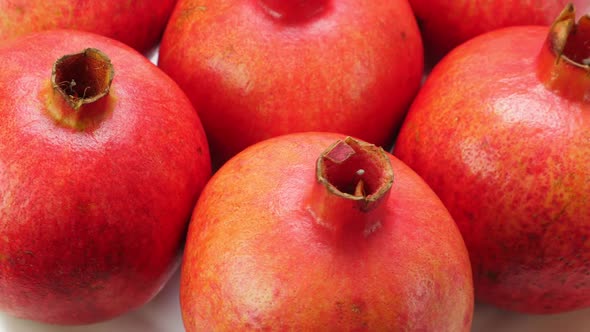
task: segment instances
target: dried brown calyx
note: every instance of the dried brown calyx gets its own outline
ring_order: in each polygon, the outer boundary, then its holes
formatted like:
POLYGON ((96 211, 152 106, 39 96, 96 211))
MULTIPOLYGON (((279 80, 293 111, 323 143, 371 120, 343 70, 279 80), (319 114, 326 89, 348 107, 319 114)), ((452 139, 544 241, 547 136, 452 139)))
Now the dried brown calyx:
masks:
POLYGON ((97 49, 88 48, 79 53, 66 55, 57 60, 54 64, 52 72, 51 81, 53 89, 58 92, 73 109, 77 111, 84 105, 92 103, 107 95, 108 95, 114 75, 114 71, 113 66, 110 60, 104 53, 97 49))
POLYGON ((582 16, 577 23, 573 4, 569 4, 561 13, 550 28, 545 44, 542 48, 538 58, 538 65, 537 70, 540 80, 551 90, 565 98, 575 101, 584 102, 590 102, 590 15, 582 16))

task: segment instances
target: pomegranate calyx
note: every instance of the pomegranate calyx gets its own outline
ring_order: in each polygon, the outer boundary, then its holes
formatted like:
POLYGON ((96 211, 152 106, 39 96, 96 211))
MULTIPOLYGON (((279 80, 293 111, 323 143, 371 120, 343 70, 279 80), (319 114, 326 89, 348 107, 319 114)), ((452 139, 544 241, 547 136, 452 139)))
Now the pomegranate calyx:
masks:
POLYGON ((551 26, 545 44, 538 55, 537 66, 537 73, 540 80, 549 89, 563 97, 573 101, 590 102, 590 15, 585 15, 576 23, 576 17, 573 4, 568 4, 551 26))
POLYGON ((380 229, 386 211, 384 207, 391 190, 393 182, 393 169, 388 155, 383 149, 371 144, 348 137, 343 140, 338 140, 327 149, 321 153, 316 163, 316 181, 312 188, 309 203, 307 209, 317 224, 339 234, 344 233, 356 233, 366 237, 380 229))
POLYGON ((346 139, 338 141, 321 154, 317 161, 316 168, 316 178, 319 183, 326 188, 329 193, 349 200, 358 202, 360 211, 368 211, 374 208, 379 201, 390 191, 393 181, 393 172, 390 160, 383 149, 372 144, 359 141, 348 136, 346 139))
POLYGON ((575 22, 576 16, 574 6, 570 3, 565 7, 551 27, 548 38, 549 46, 551 50, 556 57, 556 61, 565 61, 573 66, 580 67, 590 72, 590 15, 586 14, 579 19, 578 23, 575 22))
POLYGON ((62 96, 69 106, 71 106, 77 112, 83 105, 93 103, 109 94, 110 87, 114 76, 114 68, 108 56, 98 49, 88 48, 79 53, 71 54, 63 56, 56 61, 53 66, 51 78, 51 83, 54 90, 62 96))

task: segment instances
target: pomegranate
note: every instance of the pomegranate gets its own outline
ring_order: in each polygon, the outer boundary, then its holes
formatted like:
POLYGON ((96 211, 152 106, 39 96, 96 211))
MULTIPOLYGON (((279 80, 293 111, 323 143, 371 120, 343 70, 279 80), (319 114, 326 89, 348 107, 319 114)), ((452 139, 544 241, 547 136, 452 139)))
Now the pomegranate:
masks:
POLYGON ((0 230, 0 310, 19 317, 57 324, 82 324, 105 320, 142 305, 158 292, 179 264, 181 250, 190 215, 199 194, 210 175, 210 162, 206 138, 196 112, 178 86, 145 58, 122 43, 86 32, 58 30, 30 35, 0 46, 0 230))
MULTIPOLYGON (((515 1, 493 0, 478 1, 462 0, 409 0, 413 10, 419 22, 423 38, 428 63, 432 65, 451 50, 466 41, 478 35, 500 28, 516 25, 549 25, 570 0, 519 0, 515 1)), ((584 1, 590 11, 590 3, 586 0, 573 0, 578 1, 580 7, 584 1)))
POLYGON ((56 0, 52 1, 34 0, 0 0, 0 42, 13 39, 29 33, 53 29, 71 29, 89 31, 122 41, 142 52, 147 51, 156 45, 159 40, 176 2, 175 0, 111 1, 89 0, 56 0))
POLYGON ((573 6, 569 5, 550 28, 539 26, 505 28, 477 37, 454 50, 435 67, 416 99, 399 134, 394 153, 425 179, 443 201, 458 224, 469 250, 473 269, 476 298, 510 310, 533 313, 555 313, 590 306, 590 224, 590 16, 585 16, 576 24, 573 6))
POLYGON ((196 107, 208 136, 214 163, 219 165, 244 148, 256 142, 282 134, 304 131, 334 131, 352 135, 378 145, 390 145, 405 113, 420 84, 423 68, 422 44, 414 17, 406 0, 375 0, 359 5, 358 1, 342 0, 244 0, 196 1, 180 0, 165 31, 161 45, 158 65, 178 82, 196 107))
POLYGON ((191 220, 181 271, 180 295, 183 318, 187 331, 238 330, 348 331, 371 330, 422 331, 469 331, 473 313, 473 294, 470 264, 465 245, 449 213, 428 186, 408 167, 376 146, 338 134, 318 133, 300 133, 276 137, 253 145, 231 159, 217 172, 202 193, 191 220))

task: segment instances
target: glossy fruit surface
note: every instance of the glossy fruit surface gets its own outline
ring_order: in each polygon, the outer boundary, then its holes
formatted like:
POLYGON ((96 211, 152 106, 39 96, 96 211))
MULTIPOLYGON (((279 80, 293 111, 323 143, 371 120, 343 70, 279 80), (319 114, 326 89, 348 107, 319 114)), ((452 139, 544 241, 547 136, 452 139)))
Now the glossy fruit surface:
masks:
POLYGON ((418 29, 407 0, 377 0, 361 5, 357 1, 345 0, 282 1, 270 0, 224 0, 220 1, 180 0, 163 37, 158 65, 181 86, 198 110, 208 136, 214 161, 218 165, 253 143, 282 134, 304 131, 335 131, 355 136, 375 144, 388 146, 420 84, 423 66, 423 51, 418 29))
POLYGON ((180 253, 190 215, 199 194, 210 175, 210 163, 205 135, 195 110, 177 85, 140 54, 119 42, 89 33, 62 30, 35 34, 0 46, 0 200, 0 310, 19 317, 58 324, 82 324, 108 319, 144 304, 158 292, 178 265, 180 253))
POLYGON ((471 270, 466 249, 454 222, 440 201, 417 175, 397 159, 372 145, 339 135, 322 133, 302 133, 277 137, 251 146, 227 162, 214 176, 203 191, 191 220, 181 275, 181 305, 186 331, 225 330, 286 330, 309 331, 327 330, 470 331, 473 309, 471 270))
MULTIPOLYGON (((419 23, 424 40, 424 44, 428 60, 432 64, 436 63, 446 54, 457 46, 476 36, 497 29, 517 25, 550 25, 567 3, 572 2, 565 0, 515 0, 511 1, 497 0, 485 0, 481 1, 463 0, 450 1, 444 0, 410 0, 410 3, 419 23)), ((588 0, 580 0, 578 7, 588 0)), ((587 7, 590 11, 590 4, 586 4, 587 7)))
POLYGON ((395 154, 425 179, 449 209, 464 236, 472 260, 476 298, 512 310, 535 313, 553 313, 590 306, 590 157, 590 17, 585 16, 575 25, 573 8, 568 6, 552 27, 513 27, 485 34, 459 47, 436 66, 413 104, 396 143, 395 154))
POLYGON ((56 29, 66 29, 81 30, 95 33, 119 40, 140 51, 145 52, 155 46, 159 40, 176 2, 175 0, 110 1, 92 0, 55 0, 51 1, 35 0, 0 0, 0 43, 34 32, 56 29))

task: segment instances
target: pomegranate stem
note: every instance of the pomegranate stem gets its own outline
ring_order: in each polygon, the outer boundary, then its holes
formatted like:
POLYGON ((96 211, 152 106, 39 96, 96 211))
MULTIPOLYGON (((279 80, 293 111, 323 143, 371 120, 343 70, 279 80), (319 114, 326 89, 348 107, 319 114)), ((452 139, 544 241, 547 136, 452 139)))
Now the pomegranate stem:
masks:
POLYGON ((541 49, 537 61, 537 72, 540 79, 547 88, 567 99, 584 102, 590 102, 590 16, 585 15, 576 23, 574 5, 568 4, 551 26, 545 44, 541 49))
POLYGON ((58 59, 54 64, 52 72, 51 81, 54 90, 58 92, 71 107, 76 111, 80 109, 82 105, 92 103, 108 94, 114 75, 114 71, 113 66, 109 58, 104 53, 97 49, 88 48, 79 53, 66 55, 58 59))
POLYGON ((316 183, 312 190, 309 208, 318 223, 331 229, 358 229, 375 229, 375 224, 381 220, 382 208, 382 202, 386 200, 390 192, 393 181, 393 172, 390 160, 383 148, 348 137, 338 141, 321 154, 316 163, 316 183))

